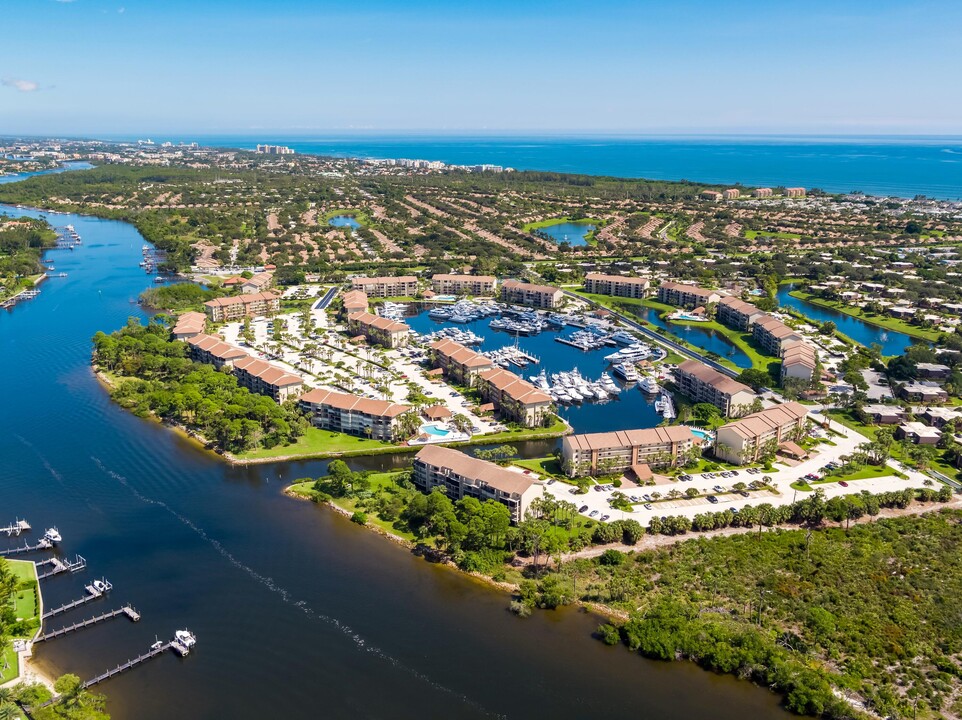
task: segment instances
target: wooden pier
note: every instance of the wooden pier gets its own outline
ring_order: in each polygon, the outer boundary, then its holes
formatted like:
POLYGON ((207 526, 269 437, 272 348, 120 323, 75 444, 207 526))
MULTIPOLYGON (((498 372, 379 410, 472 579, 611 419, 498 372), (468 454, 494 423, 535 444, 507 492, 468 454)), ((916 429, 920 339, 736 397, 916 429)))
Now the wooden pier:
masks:
POLYGON ((38 636, 34 643, 42 642, 54 639, 82 629, 88 627, 98 624, 122 615, 126 615, 132 622, 136 622, 140 620, 140 614, 130 606, 126 606, 104 613, 80 622, 45 633, 38 636))
POLYGON ((110 678, 120 674, 162 654, 168 650, 172 650, 179 655, 183 657, 189 654, 190 650, 186 646, 174 640, 157 647, 153 647, 145 653, 124 663, 93 678, 84 682, 81 687, 85 689, 102 682, 110 678))
POLYGON ((14 536, 18 536, 23 532, 27 532, 31 530, 30 524, 26 521, 17 519, 14 523, 12 523, 7 526, 0 529, 0 533, 6 533, 8 537, 14 536))
POLYGON ((105 594, 114 588, 110 582, 103 579, 104 589, 100 591, 94 584, 90 584, 85 587, 87 594, 79 599, 69 602, 61 606, 54 608, 43 614, 42 619, 45 620, 68 611, 92 601, 100 598, 105 594))
POLYGON ((37 575, 38 580, 48 578, 66 572, 77 572, 86 568, 86 560, 81 556, 77 555, 75 560, 65 562, 59 558, 55 558, 36 564, 38 570, 42 566, 51 565, 52 569, 37 575))
POLYGON ((0 557, 9 556, 30 552, 42 550, 48 550, 53 548, 53 543, 45 538, 43 538, 34 545, 26 544, 20 547, 8 549, 0 550, 0 557))

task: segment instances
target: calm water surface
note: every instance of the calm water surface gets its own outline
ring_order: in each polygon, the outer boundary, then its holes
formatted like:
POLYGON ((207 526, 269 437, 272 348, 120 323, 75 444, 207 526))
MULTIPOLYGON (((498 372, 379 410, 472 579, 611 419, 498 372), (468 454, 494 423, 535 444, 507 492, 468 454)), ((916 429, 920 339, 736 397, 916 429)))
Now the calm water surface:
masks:
POLYGON ((588 223, 576 223, 566 222, 539 228, 537 232, 548 236, 555 242, 559 244, 566 242, 570 245, 575 246, 582 246, 586 244, 586 236, 591 232, 596 229, 596 225, 588 223))
MULTIPOLYGON (((746 683, 700 671, 692 665, 653 663, 590 639, 598 619, 575 610, 538 613, 523 622, 506 613, 507 597, 446 569, 435 567, 324 509, 284 497, 281 488, 296 478, 322 474, 323 461, 232 468, 154 423, 134 417, 111 404, 89 369, 90 335, 144 315, 130 300, 152 283, 138 268, 143 241, 133 228, 120 222, 56 215, 54 223, 75 225, 85 242, 77 251, 50 253, 58 269, 70 275, 45 282, 40 297, 0 314, 0 349, 9 381, 0 411, 0 517, 26 517, 36 528, 56 524, 64 536, 61 552, 86 556, 87 572, 43 581, 44 601, 51 606, 81 596, 83 584, 103 575, 116 585, 110 597, 51 622, 54 627, 130 601, 144 616, 139 625, 120 619, 38 647, 38 662, 52 673, 75 672, 84 679, 133 656, 180 627, 188 627, 200 637, 196 651, 182 661, 169 654, 102 685, 115 718, 141 720, 306 718, 582 718, 693 717, 765 720, 786 717, 772 694, 746 683)), ((390 467, 398 458, 357 460, 356 467, 390 467)))

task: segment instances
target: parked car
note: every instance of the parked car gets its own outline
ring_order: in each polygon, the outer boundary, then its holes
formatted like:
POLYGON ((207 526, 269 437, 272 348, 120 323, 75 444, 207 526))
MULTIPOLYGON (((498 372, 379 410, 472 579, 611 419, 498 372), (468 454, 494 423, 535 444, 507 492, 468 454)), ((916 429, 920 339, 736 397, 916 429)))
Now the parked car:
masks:
POLYGON ((647 510, 652 510, 653 508, 651 504, 650 503, 646 503, 643 507, 647 510))
POLYGON ((610 515, 606 514, 604 515, 602 515, 600 519, 602 522, 606 521, 609 519, 610 515))
POLYGON ((589 517, 593 518, 598 516, 599 512, 598 510, 594 510, 590 512, 589 517))
POLYGON ((843 487, 848 487, 848 483, 845 481, 839 481, 838 484, 843 487))
POLYGON ((708 495, 706 499, 707 499, 709 503, 716 504, 718 503, 718 498, 712 495, 708 495))
POLYGON ((588 510, 588 506, 586 505, 582 505, 579 509, 579 513, 583 513, 588 510))

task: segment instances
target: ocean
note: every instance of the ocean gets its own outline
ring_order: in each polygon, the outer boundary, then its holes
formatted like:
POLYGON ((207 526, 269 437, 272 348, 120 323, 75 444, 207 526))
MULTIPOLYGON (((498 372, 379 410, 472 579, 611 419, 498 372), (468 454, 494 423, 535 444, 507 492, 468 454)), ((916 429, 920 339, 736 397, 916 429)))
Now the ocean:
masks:
POLYGON ((943 137, 927 136, 912 137, 726 136, 655 137, 651 136, 533 136, 411 134, 379 135, 362 133, 303 136, 264 133, 260 135, 211 135, 152 137, 153 141, 196 142, 213 146, 252 149, 259 143, 287 145, 299 153, 362 158, 405 158, 435 160, 459 165, 492 164, 518 169, 664 180, 686 180, 723 184, 739 183, 756 186, 801 186, 835 192, 863 191, 867 194, 906 197, 921 195, 942 199, 962 200, 962 136, 943 137))

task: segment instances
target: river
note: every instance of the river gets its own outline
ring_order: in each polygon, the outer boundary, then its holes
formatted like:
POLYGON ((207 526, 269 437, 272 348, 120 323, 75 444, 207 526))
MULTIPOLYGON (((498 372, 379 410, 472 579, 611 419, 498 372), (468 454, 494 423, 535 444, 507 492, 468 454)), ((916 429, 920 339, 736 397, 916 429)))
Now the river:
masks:
MULTIPOLYGON (((73 672, 86 679, 146 649, 156 636, 166 640, 176 628, 189 627, 199 638, 195 652, 181 661, 169 653, 101 686, 117 720, 313 718, 532 718, 637 717, 784 718, 776 696, 748 683, 701 671, 689 663, 653 663, 591 639, 598 618, 571 608, 518 620, 507 612, 508 597, 448 569, 431 564, 326 509, 285 497, 281 489, 295 478, 323 474, 323 461, 232 467, 153 422, 135 417, 112 404, 89 369, 90 337, 96 330, 112 330, 143 311, 131 302, 151 281, 138 267, 142 237, 128 224, 70 215, 50 215, 55 225, 74 224, 84 241, 74 252, 54 251, 47 257, 69 276, 46 281, 39 296, 0 314, 0 343, 9 383, 2 409, 0 492, 3 521, 25 516, 37 529, 56 524, 64 537, 60 552, 87 558, 87 572, 42 581, 47 607, 81 596, 84 583, 102 575, 115 584, 111 596, 49 623, 54 628, 130 601, 144 616, 138 625, 121 618, 36 648, 37 662, 51 673, 73 672)), ((354 466, 386 466, 398 460, 373 457, 354 466)))

